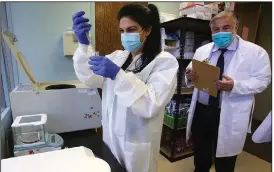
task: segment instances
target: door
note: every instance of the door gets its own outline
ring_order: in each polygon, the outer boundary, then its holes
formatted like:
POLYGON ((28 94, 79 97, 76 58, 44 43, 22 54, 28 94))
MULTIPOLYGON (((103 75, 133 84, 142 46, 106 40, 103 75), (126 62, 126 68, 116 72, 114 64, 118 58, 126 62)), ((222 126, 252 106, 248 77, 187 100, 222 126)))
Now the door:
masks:
POLYGON ((260 16, 261 12, 261 3, 259 2, 236 2, 235 5, 234 11, 239 21, 237 34, 243 38, 245 40, 255 43, 256 37, 259 21, 260 16))
MULTIPOLYGON (((119 26, 119 22, 117 19, 117 15, 120 8, 127 4, 134 3, 132 2, 95 2, 95 26, 96 28, 95 32, 96 50, 99 51, 100 55, 106 55, 111 53, 115 51, 116 50, 123 50, 120 39, 119 26)), ((139 4, 147 5, 149 3, 145 2, 139 2, 139 4)))

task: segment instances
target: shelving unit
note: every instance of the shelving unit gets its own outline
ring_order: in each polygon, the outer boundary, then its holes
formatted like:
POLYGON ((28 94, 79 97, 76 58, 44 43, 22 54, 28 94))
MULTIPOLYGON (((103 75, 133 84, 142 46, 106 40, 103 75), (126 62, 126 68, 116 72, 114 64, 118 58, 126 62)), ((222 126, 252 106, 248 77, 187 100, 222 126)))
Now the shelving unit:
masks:
POLYGON ((194 43, 193 48, 193 53, 201 45, 202 41, 207 40, 211 40, 211 34, 209 25, 209 21, 184 17, 170 21, 161 24, 162 30, 162 47, 166 52, 166 40, 172 41, 176 41, 176 45, 177 49, 173 48, 169 48, 168 51, 176 57, 177 57, 179 65, 179 70, 177 76, 178 80, 177 85, 177 89, 172 99, 175 101, 175 111, 173 115, 166 113, 165 116, 162 134, 160 153, 165 157, 171 162, 174 162, 188 157, 193 156, 194 152, 191 144, 185 143, 187 115, 183 120, 179 113, 180 103, 186 101, 187 96, 191 101, 191 97, 193 92, 193 88, 189 88, 183 87, 183 81, 185 69, 191 61, 193 59, 184 59, 185 54, 186 34, 188 32, 194 32, 194 35, 197 35, 197 40, 195 36, 191 41, 195 42, 194 43), (163 32, 164 31, 170 33, 177 33, 179 36, 179 40, 167 38, 163 32), (178 143, 183 146, 178 146, 178 143))

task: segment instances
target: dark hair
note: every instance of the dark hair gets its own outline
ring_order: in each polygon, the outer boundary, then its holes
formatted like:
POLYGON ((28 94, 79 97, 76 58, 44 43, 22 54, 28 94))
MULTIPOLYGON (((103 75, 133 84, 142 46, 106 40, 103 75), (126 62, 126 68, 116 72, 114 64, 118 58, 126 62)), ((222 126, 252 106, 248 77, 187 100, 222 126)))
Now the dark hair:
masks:
MULTIPOLYGON (((161 51, 161 42, 160 23, 160 19, 158 10, 156 6, 152 4, 149 4, 146 8, 146 6, 139 4, 133 3, 131 4, 125 5, 125 6, 121 8, 118 14, 118 20, 119 20, 124 17, 128 17, 130 18, 139 24, 144 28, 142 29, 147 29, 151 26, 151 32, 147 37, 145 42, 144 43, 142 55, 140 59, 141 61, 140 65, 136 67, 133 71, 134 73, 138 73, 144 69, 161 51)), ((129 57, 125 63, 129 63, 130 59, 129 57)))

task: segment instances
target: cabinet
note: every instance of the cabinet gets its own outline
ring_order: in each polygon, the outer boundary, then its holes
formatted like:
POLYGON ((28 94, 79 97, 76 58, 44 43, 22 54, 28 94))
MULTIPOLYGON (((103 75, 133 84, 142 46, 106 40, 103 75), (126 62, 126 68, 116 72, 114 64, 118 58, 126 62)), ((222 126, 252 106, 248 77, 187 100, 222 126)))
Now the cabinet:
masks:
POLYGON ((173 162, 192 156, 194 152, 191 140, 187 144, 186 139, 186 128, 188 113, 188 108, 189 108, 193 91, 193 88, 186 88, 184 81, 185 74, 185 70, 188 65, 191 61, 193 57, 195 50, 204 44, 211 42, 211 34, 209 25, 209 21, 184 17, 170 21, 161 24, 162 44, 162 50, 167 51, 174 55, 178 59, 179 65, 179 70, 177 76, 178 83, 177 84, 177 89, 171 101, 166 108, 166 112, 164 118, 164 124, 162 132, 161 144, 160 153, 170 161, 173 162))

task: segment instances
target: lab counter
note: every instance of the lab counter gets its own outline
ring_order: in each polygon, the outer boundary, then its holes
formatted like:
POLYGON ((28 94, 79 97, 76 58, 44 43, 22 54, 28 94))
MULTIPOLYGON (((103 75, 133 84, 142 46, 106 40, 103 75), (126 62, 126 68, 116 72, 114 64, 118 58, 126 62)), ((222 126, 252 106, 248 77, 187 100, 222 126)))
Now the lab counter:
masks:
POLYGON ((83 146, 92 150, 96 157, 100 158, 106 161, 109 165, 111 169, 111 172, 126 172, 126 171, 120 164, 114 156, 108 147, 103 141, 101 137, 97 134, 95 130, 86 130, 82 131, 78 131, 69 133, 65 133, 59 134, 64 140, 64 146, 70 148, 74 147, 83 146))

